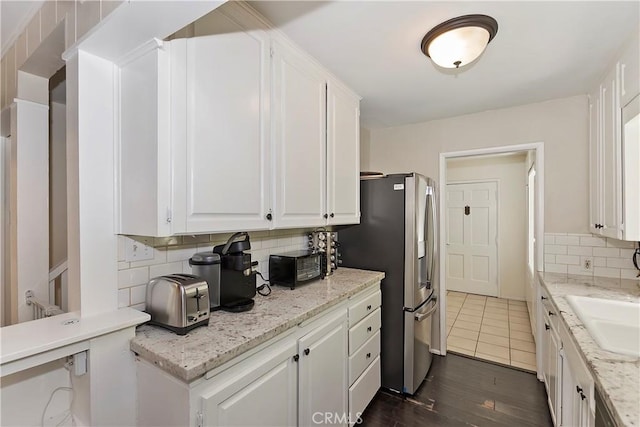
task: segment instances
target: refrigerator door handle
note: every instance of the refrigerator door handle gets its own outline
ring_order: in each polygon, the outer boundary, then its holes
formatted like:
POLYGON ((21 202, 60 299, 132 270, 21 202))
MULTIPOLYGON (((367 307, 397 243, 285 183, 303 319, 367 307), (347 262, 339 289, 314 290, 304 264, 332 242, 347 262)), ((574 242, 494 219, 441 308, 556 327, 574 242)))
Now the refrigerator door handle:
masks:
POLYGON ((436 241, 437 229, 436 206, 436 201, 434 195, 434 190, 426 197, 431 199, 430 207, 432 220, 431 227, 432 233, 430 253, 431 263, 430 268, 427 274, 428 280, 429 282, 433 282, 433 277, 435 269, 436 259, 436 241))
POLYGON ((416 321, 421 322, 433 314, 437 308, 437 298, 435 297, 433 298, 432 299, 432 306, 424 313, 416 313, 414 317, 416 321))

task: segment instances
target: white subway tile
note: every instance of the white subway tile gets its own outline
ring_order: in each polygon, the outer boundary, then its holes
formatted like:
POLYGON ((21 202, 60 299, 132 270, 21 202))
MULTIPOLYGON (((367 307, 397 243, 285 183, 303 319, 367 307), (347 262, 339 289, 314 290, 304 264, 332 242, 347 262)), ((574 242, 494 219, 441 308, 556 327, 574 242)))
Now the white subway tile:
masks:
POLYGON ((616 268, 600 267, 594 267, 594 276, 605 277, 616 278, 620 278, 621 272, 620 274, 620 269, 616 268))
POLYGON ((620 257, 623 258, 630 258, 630 260, 633 256, 635 251, 635 249, 620 249, 620 257))
POLYGON ((75 0, 55 0, 56 8, 56 24, 63 20, 67 16, 65 15, 75 8, 75 0))
POLYGON ((584 237, 592 237, 593 235, 589 233, 590 234, 580 233, 567 233, 567 236, 584 237))
POLYGON ((149 268, 149 274, 150 278, 156 277, 169 274, 182 273, 183 271, 183 267, 182 262, 177 261, 179 262, 175 262, 157 265, 151 266, 149 268))
POLYGON ((188 245, 190 246, 168 247, 166 251, 166 258, 167 262, 183 261, 187 260, 193 256, 193 254, 197 252, 197 248, 196 245, 188 245))
POLYGON ((130 288, 130 295, 131 303, 132 305, 145 303, 146 297, 146 285, 141 285, 143 286, 137 286, 130 288))
POLYGON ((167 263, 167 251, 163 248, 152 248, 153 252, 153 258, 149 260, 131 262, 131 268, 139 267, 155 265, 167 263))
POLYGON ((292 244, 292 238, 289 236, 285 237, 279 237, 277 241, 278 247, 282 247, 289 246, 292 244))
POLYGON ((568 265, 568 274, 582 275, 589 276, 593 276, 593 268, 588 270, 583 267, 585 266, 581 265, 576 266, 574 265, 568 265))
POLYGON ((594 247, 593 250, 593 254, 594 256, 603 257, 616 257, 616 258, 620 256, 620 250, 617 248, 608 248, 594 247))
POLYGON ((607 259, 604 257, 593 257, 593 263, 594 267, 606 267, 607 265, 607 259))
POLYGON ((131 267, 129 262, 118 261, 118 270, 121 270, 128 269, 131 267))
POLYGON ((576 255, 556 255, 556 264, 578 265, 580 264, 580 257, 576 255))
POLYGON ((145 309, 145 304, 138 304, 136 305, 132 305, 131 308, 141 311, 144 311, 145 309))
POLYGON ((553 236, 567 236, 567 233, 545 233, 553 236))
POLYGON ((576 236, 556 236, 555 239, 555 244, 558 245, 580 245, 580 238, 576 236))
POLYGON ((255 239, 260 239, 269 237, 269 230, 265 230, 261 231, 252 231, 249 233, 252 240, 255 239))
POLYGON ((574 255, 589 256, 593 255, 593 247, 587 246, 568 246, 568 254, 570 255, 574 255))
POLYGON ((625 241, 609 238, 607 238, 607 247, 612 247, 624 249, 634 249, 636 244, 635 242, 629 241, 625 241))
POLYGON ((555 264, 556 262, 556 255, 552 254, 544 254, 544 259, 545 263, 555 264))
POLYGON ((130 304, 130 295, 129 290, 130 289, 126 288, 124 289, 120 289, 118 292, 118 308, 128 307, 130 304))
POLYGON ((564 273, 566 274, 568 270, 567 265, 553 264, 545 264, 545 272, 556 273, 564 273))
POLYGON ((640 275, 640 271, 639 271, 634 268, 635 269, 622 269, 620 270, 622 279, 639 279, 640 281, 639 273, 640 275))
POLYGON ((126 239, 128 238, 122 235, 118 235, 120 236, 117 236, 118 248, 118 256, 117 260, 120 261, 125 261, 126 257, 126 239))
POLYGON ((563 245, 545 245, 545 253, 554 254, 567 254, 567 246, 563 245))
POLYGON ((262 247, 262 240, 258 239, 253 240, 252 238, 250 241, 252 250, 255 249, 261 249, 262 247))
POLYGON ((555 236, 550 234, 545 234, 544 239, 545 246, 546 245, 551 245, 555 244, 555 236))
POLYGON ((580 245, 583 246, 606 247, 606 242, 605 238, 599 237, 593 236, 595 237, 581 237, 580 240, 580 245))
POLYGON ((182 261, 182 272, 185 274, 193 274, 193 271, 191 267, 188 262, 189 261, 182 261))
POLYGON ((148 267, 140 267, 138 268, 133 268, 125 270, 120 270, 118 273, 118 285, 119 289, 147 283, 149 279, 149 271, 148 267))
POLYGON ((633 263, 631 258, 607 258, 607 267, 626 269, 633 269, 634 267, 633 263))
POLYGON ((274 237, 269 237, 271 238, 265 239, 262 242, 262 248, 265 249, 274 248, 278 246, 278 238, 274 237))

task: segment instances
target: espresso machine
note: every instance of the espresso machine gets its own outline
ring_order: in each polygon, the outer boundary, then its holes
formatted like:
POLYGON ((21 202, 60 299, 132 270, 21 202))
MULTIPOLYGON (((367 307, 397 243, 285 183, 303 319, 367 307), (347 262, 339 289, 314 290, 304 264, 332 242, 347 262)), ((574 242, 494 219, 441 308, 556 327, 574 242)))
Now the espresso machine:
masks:
POLYGON ((243 252, 251 249, 248 232, 239 232, 231 236, 225 245, 218 245, 213 248, 213 253, 220 255, 220 266, 219 297, 220 309, 228 311, 236 312, 249 311, 253 306, 256 293, 256 269, 258 262, 252 262, 250 253, 243 252))

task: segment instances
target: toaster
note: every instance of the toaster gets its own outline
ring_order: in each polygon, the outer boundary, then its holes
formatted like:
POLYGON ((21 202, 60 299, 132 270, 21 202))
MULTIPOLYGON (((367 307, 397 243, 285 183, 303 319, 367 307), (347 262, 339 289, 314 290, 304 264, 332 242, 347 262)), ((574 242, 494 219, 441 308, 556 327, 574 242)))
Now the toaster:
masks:
POLYGON ((151 279, 147 285, 146 292, 146 311, 151 317, 150 323, 172 330, 179 335, 183 335, 195 327, 207 324, 210 316, 209 297, 209 291, 207 282, 198 276, 186 274, 171 274, 151 279))

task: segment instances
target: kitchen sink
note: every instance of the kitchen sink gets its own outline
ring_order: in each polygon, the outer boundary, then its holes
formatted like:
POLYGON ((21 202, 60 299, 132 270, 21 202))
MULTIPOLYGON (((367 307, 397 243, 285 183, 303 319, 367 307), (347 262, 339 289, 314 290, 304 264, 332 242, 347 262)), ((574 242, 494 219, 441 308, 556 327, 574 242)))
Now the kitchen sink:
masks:
POLYGON ((566 297, 568 302, 598 345, 605 350, 621 354, 640 357, 640 303, 628 302, 580 296, 570 295, 566 297))

